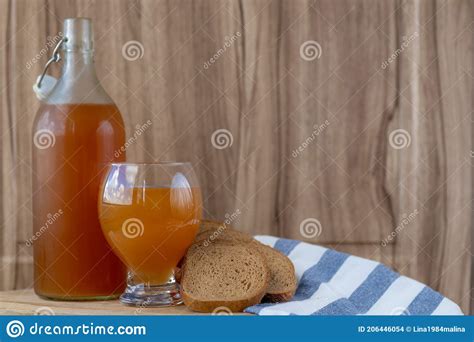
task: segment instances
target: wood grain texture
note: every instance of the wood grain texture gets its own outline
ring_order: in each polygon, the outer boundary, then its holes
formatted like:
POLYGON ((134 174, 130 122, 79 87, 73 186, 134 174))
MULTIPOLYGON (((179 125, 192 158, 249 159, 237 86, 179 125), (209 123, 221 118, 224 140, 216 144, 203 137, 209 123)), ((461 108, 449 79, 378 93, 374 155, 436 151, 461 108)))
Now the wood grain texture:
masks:
MULTIPOLYGON (((30 288, 25 290, 7 291, 0 292, 0 315, 33 315, 37 314, 62 315, 204 315, 203 313, 195 312, 189 310, 183 305, 173 307, 155 308, 143 306, 144 307, 132 307, 121 304, 118 300, 114 300, 94 302, 70 302, 50 301, 41 299, 35 295, 30 288)), ((249 315, 242 313, 234 313, 237 315, 249 315)))
MULTIPOLYGON (((31 89, 51 50, 27 68, 27 64, 45 47, 46 37, 57 34, 65 17, 88 16, 94 20, 97 71, 102 83, 123 113, 128 136, 133 136, 137 126, 151 119, 152 125, 127 149, 128 160, 189 160, 195 165, 203 190, 206 217, 220 220, 239 212, 233 224, 240 229, 257 234, 271 234, 323 244, 336 249, 382 261, 403 274, 423 281, 460 304, 465 312, 469 311, 472 178, 470 172, 473 101, 473 0, 434 1, 390 0, 331 1, 289 0, 166 1, 86 0, 52 1, 0 0, 0 103, 1 129, 0 164, 2 169, 0 219, 0 290, 31 287, 31 248, 24 246, 32 233, 31 190, 31 125, 39 104, 31 89), (140 41, 144 49, 142 58, 132 61, 123 58, 122 47, 131 40, 140 41), (318 41, 322 56, 313 60, 302 59, 300 49, 306 41, 318 41), (221 128, 231 133, 232 145, 220 150, 212 145, 212 135, 221 128), (410 145, 399 149, 391 144, 390 134, 402 128, 409 134, 410 145), (306 238, 299 226, 307 218, 319 220, 320 233, 306 238), (416 217, 403 224, 416 209, 416 217)), ((60 67, 54 66, 52 73, 57 75, 60 67)))
POLYGON ((390 87, 384 76, 378 71, 379 61, 389 54, 395 31, 394 2, 367 1, 358 6, 349 1, 330 4, 322 2, 310 3, 298 2, 298 7, 286 1, 282 26, 285 50, 281 51, 280 73, 286 74, 284 94, 280 94, 282 123, 281 134, 286 140, 283 146, 284 166, 279 208, 281 224, 286 229, 285 234, 294 238, 301 238, 300 232, 295 229, 304 218, 315 217, 321 222, 322 230, 319 242, 378 242, 391 231, 392 223, 387 195, 383 192, 380 166, 373 161, 384 158, 378 144, 384 135, 384 122, 396 99, 396 89, 390 87), (299 47, 305 41, 316 38, 322 48, 322 56, 316 63, 301 61, 299 47), (314 125, 322 125, 326 120, 330 123, 305 150, 295 158, 291 152, 312 133, 314 125), (356 20, 367 16, 372 20, 356 20))
POLYGON ((405 129, 411 140, 411 144, 403 149, 388 148, 387 183, 395 216, 398 222, 417 209, 418 215, 398 234, 395 255, 395 266, 402 272, 431 285, 467 307, 470 293, 470 278, 466 277, 471 260, 470 236, 472 224, 470 216, 472 193, 470 170, 471 128, 469 124, 472 113, 472 103, 468 100, 472 93, 472 53, 458 53, 461 45, 472 50, 472 31, 466 28, 472 24, 472 2, 402 2, 405 9, 400 16, 400 37, 409 40, 414 33, 419 33, 398 58, 399 77, 399 95, 397 107, 388 130, 405 129), (458 283, 460 291, 455 293, 451 286, 458 283))

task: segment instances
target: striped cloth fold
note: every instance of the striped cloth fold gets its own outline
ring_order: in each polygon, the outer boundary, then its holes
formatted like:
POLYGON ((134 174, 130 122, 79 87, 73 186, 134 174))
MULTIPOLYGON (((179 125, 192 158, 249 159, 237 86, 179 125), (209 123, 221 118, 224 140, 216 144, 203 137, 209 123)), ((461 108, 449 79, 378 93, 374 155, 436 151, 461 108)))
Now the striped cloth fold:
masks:
POLYGON ((463 315, 462 311, 455 303, 421 283, 396 273, 381 263, 339 252, 319 246, 294 240, 282 239, 269 236, 255 236, 261 242, 277 249, 289 257, 294 264, 298 281, 298 287, 293 300, 285 303, 255 305, 247 308, 245 312, 261 315, 463 315))

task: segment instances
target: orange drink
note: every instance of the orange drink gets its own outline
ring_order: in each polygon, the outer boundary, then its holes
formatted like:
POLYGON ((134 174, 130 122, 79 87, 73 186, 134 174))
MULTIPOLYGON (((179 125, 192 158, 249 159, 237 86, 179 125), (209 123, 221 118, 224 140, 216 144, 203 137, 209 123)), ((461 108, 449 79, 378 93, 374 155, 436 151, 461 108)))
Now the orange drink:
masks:
POLYGON ((114 154, 125 142, 125 132, 122 119, 117 107, 112 104, 62 104, 58 105, 44 104, 39 110, 34 124, 33 167, 33 180, 34 240, 32 244, 34 248, 34 289, 38 295, 52 299, 75 300, 117 298, 125 287, 126 268, 111 250, 102 232, 97 207, 97 196, 102 176, 107 170, 108 163, 125 159, 124 153, 117 158, 114 154))
POLYGON ((134 188, 130 190, 132 194, 132 201, 130 205, 124 205, 101 202, 99 212, 102 228, 105 236, 114 251, 129 268, 133 273, 137 281, 142 283, 163 284, 169 280, 173 273, 174 268, 194 239, 198 229, 201 206, 200 188, 134 188))
POLYGON ((182 302, 178 286, 174 278, 174 269, 193 241, 199 227, 202 211, 202 202, 200 188, 193 170, 189 163, 162 163, 148 164, 116 163, 109 166, 100 191, 98 204, 100 221, 104 235, 114 252, 128 268, 127 288, 120 298, 123 303, 131 305, 161 306, 176 305, 182 302))

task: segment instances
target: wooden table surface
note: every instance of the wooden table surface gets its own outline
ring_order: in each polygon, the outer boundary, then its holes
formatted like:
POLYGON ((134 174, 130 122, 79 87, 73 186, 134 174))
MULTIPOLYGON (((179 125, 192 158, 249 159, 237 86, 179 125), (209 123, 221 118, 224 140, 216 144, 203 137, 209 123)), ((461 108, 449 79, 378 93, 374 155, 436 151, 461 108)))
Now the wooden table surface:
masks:
POLYGON ((79 302, 51 301, 42 299, 35 295, 32 289, 27 289, 23 290, 9 291, 0 292, 0 315, 30 315, 41 314, 70 315, 193 315, 200 314, 189 310, 183 305, 173 307, 157 308, 135 307, 126 306, 122 304, 117 300, 105 301, 79 302))

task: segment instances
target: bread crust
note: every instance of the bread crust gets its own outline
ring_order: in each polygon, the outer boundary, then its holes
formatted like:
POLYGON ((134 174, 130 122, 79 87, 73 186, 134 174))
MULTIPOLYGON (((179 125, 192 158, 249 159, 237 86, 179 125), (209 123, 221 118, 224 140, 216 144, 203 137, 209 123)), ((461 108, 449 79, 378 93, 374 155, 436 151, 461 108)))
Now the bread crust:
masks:
POLYGON ((292 299, 295 293, 295 290, 289 292, 270 294, 272 293, 267 293, 263 296, 262 302, 269 303, 275 303, 284 302, 288 301, 292 299))
POLYGON ((228 301, 220 300, 222 301, 204 301, 195 299, 188 295, 186 292, 182 291, 182 297, 185 304, 188 308, 194 311, 200 312, 211 313, 220 307, 224 307, 228 309, 233 312, 242 312, 246 308, 250 306, 255 305, 260 303, 265 294, 265 290, 262 290, 261 292, 247 299, 228 301))

